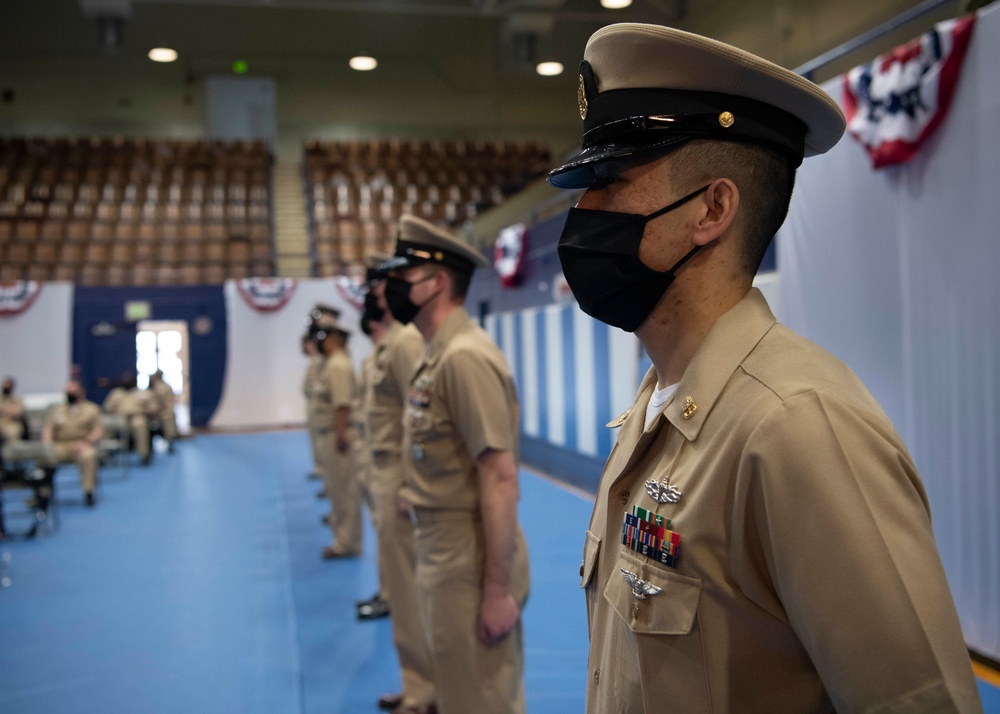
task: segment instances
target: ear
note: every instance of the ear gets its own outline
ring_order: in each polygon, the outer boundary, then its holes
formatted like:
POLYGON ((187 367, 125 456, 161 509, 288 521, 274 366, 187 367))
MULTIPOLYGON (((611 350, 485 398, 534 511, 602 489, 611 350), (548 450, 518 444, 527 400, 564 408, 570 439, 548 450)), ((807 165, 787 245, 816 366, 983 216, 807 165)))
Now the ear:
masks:
POLYGON ((738 189, 734 182, 727 178, 721 178, 712 182, 699 200, 703 209, 694 227, 693 243, 700 246, 708 245, 719 238, 728 230, 735 218, 739 205, 740 197, 738 189))

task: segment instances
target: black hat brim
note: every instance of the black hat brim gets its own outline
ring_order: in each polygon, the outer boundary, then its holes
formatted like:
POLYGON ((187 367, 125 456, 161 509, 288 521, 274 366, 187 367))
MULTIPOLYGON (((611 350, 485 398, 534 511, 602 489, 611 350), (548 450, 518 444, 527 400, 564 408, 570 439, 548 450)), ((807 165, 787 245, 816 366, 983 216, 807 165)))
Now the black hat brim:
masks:
POLYGON ((686 135, 673 135, 659 141, 641 144, 608 143, 585 148, 566 163, 550 171, 546 180, 551 186, 561 189, 570 189, 589 188, 594 182, 596 177, 595 168, 599 165, 610 160, 639 156, 652 151, 678 148, 693 137, 686 135))

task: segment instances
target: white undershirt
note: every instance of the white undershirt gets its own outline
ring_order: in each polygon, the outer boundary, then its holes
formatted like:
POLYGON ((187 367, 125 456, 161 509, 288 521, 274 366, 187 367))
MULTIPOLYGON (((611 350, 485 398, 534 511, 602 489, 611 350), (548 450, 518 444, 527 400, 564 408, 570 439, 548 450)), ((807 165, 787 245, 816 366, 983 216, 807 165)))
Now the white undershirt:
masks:
POLYGON ((644 430, 648 429, 657 416, 671 399, 679 386, 679 382, 663 388, 655 388, 649 400, 646 410, 644 430))

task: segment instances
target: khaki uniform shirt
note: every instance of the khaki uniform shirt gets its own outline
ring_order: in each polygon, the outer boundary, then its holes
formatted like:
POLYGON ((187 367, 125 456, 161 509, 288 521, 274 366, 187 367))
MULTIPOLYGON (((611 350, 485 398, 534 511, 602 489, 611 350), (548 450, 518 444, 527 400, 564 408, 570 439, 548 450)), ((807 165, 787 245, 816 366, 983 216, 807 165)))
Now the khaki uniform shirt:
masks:
POLYGON ((147 390, 129 389, 119 387, 110 391, 104 401, 103 408, 107 413, 131 416, 141 414, 155 414, 159 412, 159 401, 155 394, 147 390))
POLYGON ((344 407, 350 409, 354 402, 356 394, 356 381, 352 363, 347 351, 340 350, 327 359, 324 369, 324 379, 326 386, 329 406, 331 410, 331 428, 333 415, 337 409, 344 407))
POLYGON ((325 357, 321 354, 316 354, 309 357, 303 380, 302 390, 304 397, 308 400, 312 397, 314 390, 314 384, 317 380, 321 379, 325 365, 325 357))
POLYGON ((907 451, 882 410, 848 367, 808 341, 776 323, 761 294, 754 290, 713 326, 661 415, 644 431, 645 409, 657 378, 651 369, 632 408, 609 426, 620 425, 618 441, 605 468, 586 540, 582 584, 586 589, 590 635, 587 712, 600 713, 861 712, 980 712, 969 659, 932 534, 926 496, 907 451), (675 568, 661 563, 664 556, 623 545, 623 525, 635 506, 665 517, 663 527, 680 537, 675 568), (639 578, 632 586, 622 570, 639 578))
POLYGON ((333 411, 330 404, 330 387, 325 376, 325 372, 327 359, 322 355, 317 355, 311 358, 306 374, 303 386, 303 390, 307 400, 307 419, 311 427, 319 431, 328 431, 333 428, 333 411))
POLYGON ((356 391, 351 413, 352 425, 356 428, 359 437, 366 445, 369 438, 367 419, 367 414, 370 408, 369 392, 372 379, 372 371, 374 367, 374 353, 370 353, 362 361, 356 384, 356 391))
POLYGON ((8 396, 0 395, 0 435, 5 434, 21 434, 22 428, 22 418, 24 411, 22 397, 13 394, 8 396))
POLYGON ((510 451, 518 458, 519 403, 511 374, 501 351, 484 331, 474 323, 464 309, 458 307, 449 315, 418 365, 411 380, 404 420, 404 458, 406 462, 406 482, 400 495, 415 506, 438 509, 475 510, 479 508, 479 484, 475 459, 489 448, 510 451))
POLYGON ((85 400, 72 405, 66 404, 59 404, 51 408, 47 415, 46 422, 47 427, 51 429, 52 441, 57 442, 73 442, 86 439, 91 432, 101 424, 101 408, 95 403, 85 400))
POLYGON ((172 387, 164 381, 150 382, 150 389, 156 396, 158 400, 158 406, 161 413, 166 413, 173 414, 176 398, 172 387))
POLYGON ((424 341, 416 327, 395 322, 376 347, 372 355, 370 378, 367 384, 365 402, 367 418, 366 432, 369 436, 372 453, 399 455, 403 440, 403 408, 409 390, 410 380, 425 349, 424 341))

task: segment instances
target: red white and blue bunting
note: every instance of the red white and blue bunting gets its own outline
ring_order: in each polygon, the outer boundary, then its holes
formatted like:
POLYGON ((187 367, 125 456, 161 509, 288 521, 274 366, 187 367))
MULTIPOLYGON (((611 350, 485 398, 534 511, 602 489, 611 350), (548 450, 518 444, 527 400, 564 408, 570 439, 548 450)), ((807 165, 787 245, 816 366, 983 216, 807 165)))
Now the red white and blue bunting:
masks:
POLYGON ((855 68, 844 76, 844 105, 849 131, 867 150, 876 169, 910 160, 944 120, 954 94, 965 55, 971 38, 976 16, 969 16, 940 23, 932 30, 867 64, 855 68))
POLYGON ((287 304, 294 294, 297 284, 294 279, 286 278, 250 278, 236 281, 237 290, 247 304, 255 310, 262 312, 271 312, 279 310, 287 304))
POLYGON ((355 309, 360 311, 363 307, 367 288, 366 284, 359 279, 354 279, 343 276, 337 276, 334 280, 336 289, 341 298, 355 309))
POLYGON ((526 249, 526 240, 527 230, 524 224, 515 224, 501 230, 495 243, 494 258, 494 266, 500 278, 501 286, 506 287, 512 287, 519 283, 522 271, 526 249))
POLYGON ((0 283, 0 317, 17 315, 27 310, 33 303, 41 291, 42 283, 35 281, 15 281, 0 283))

